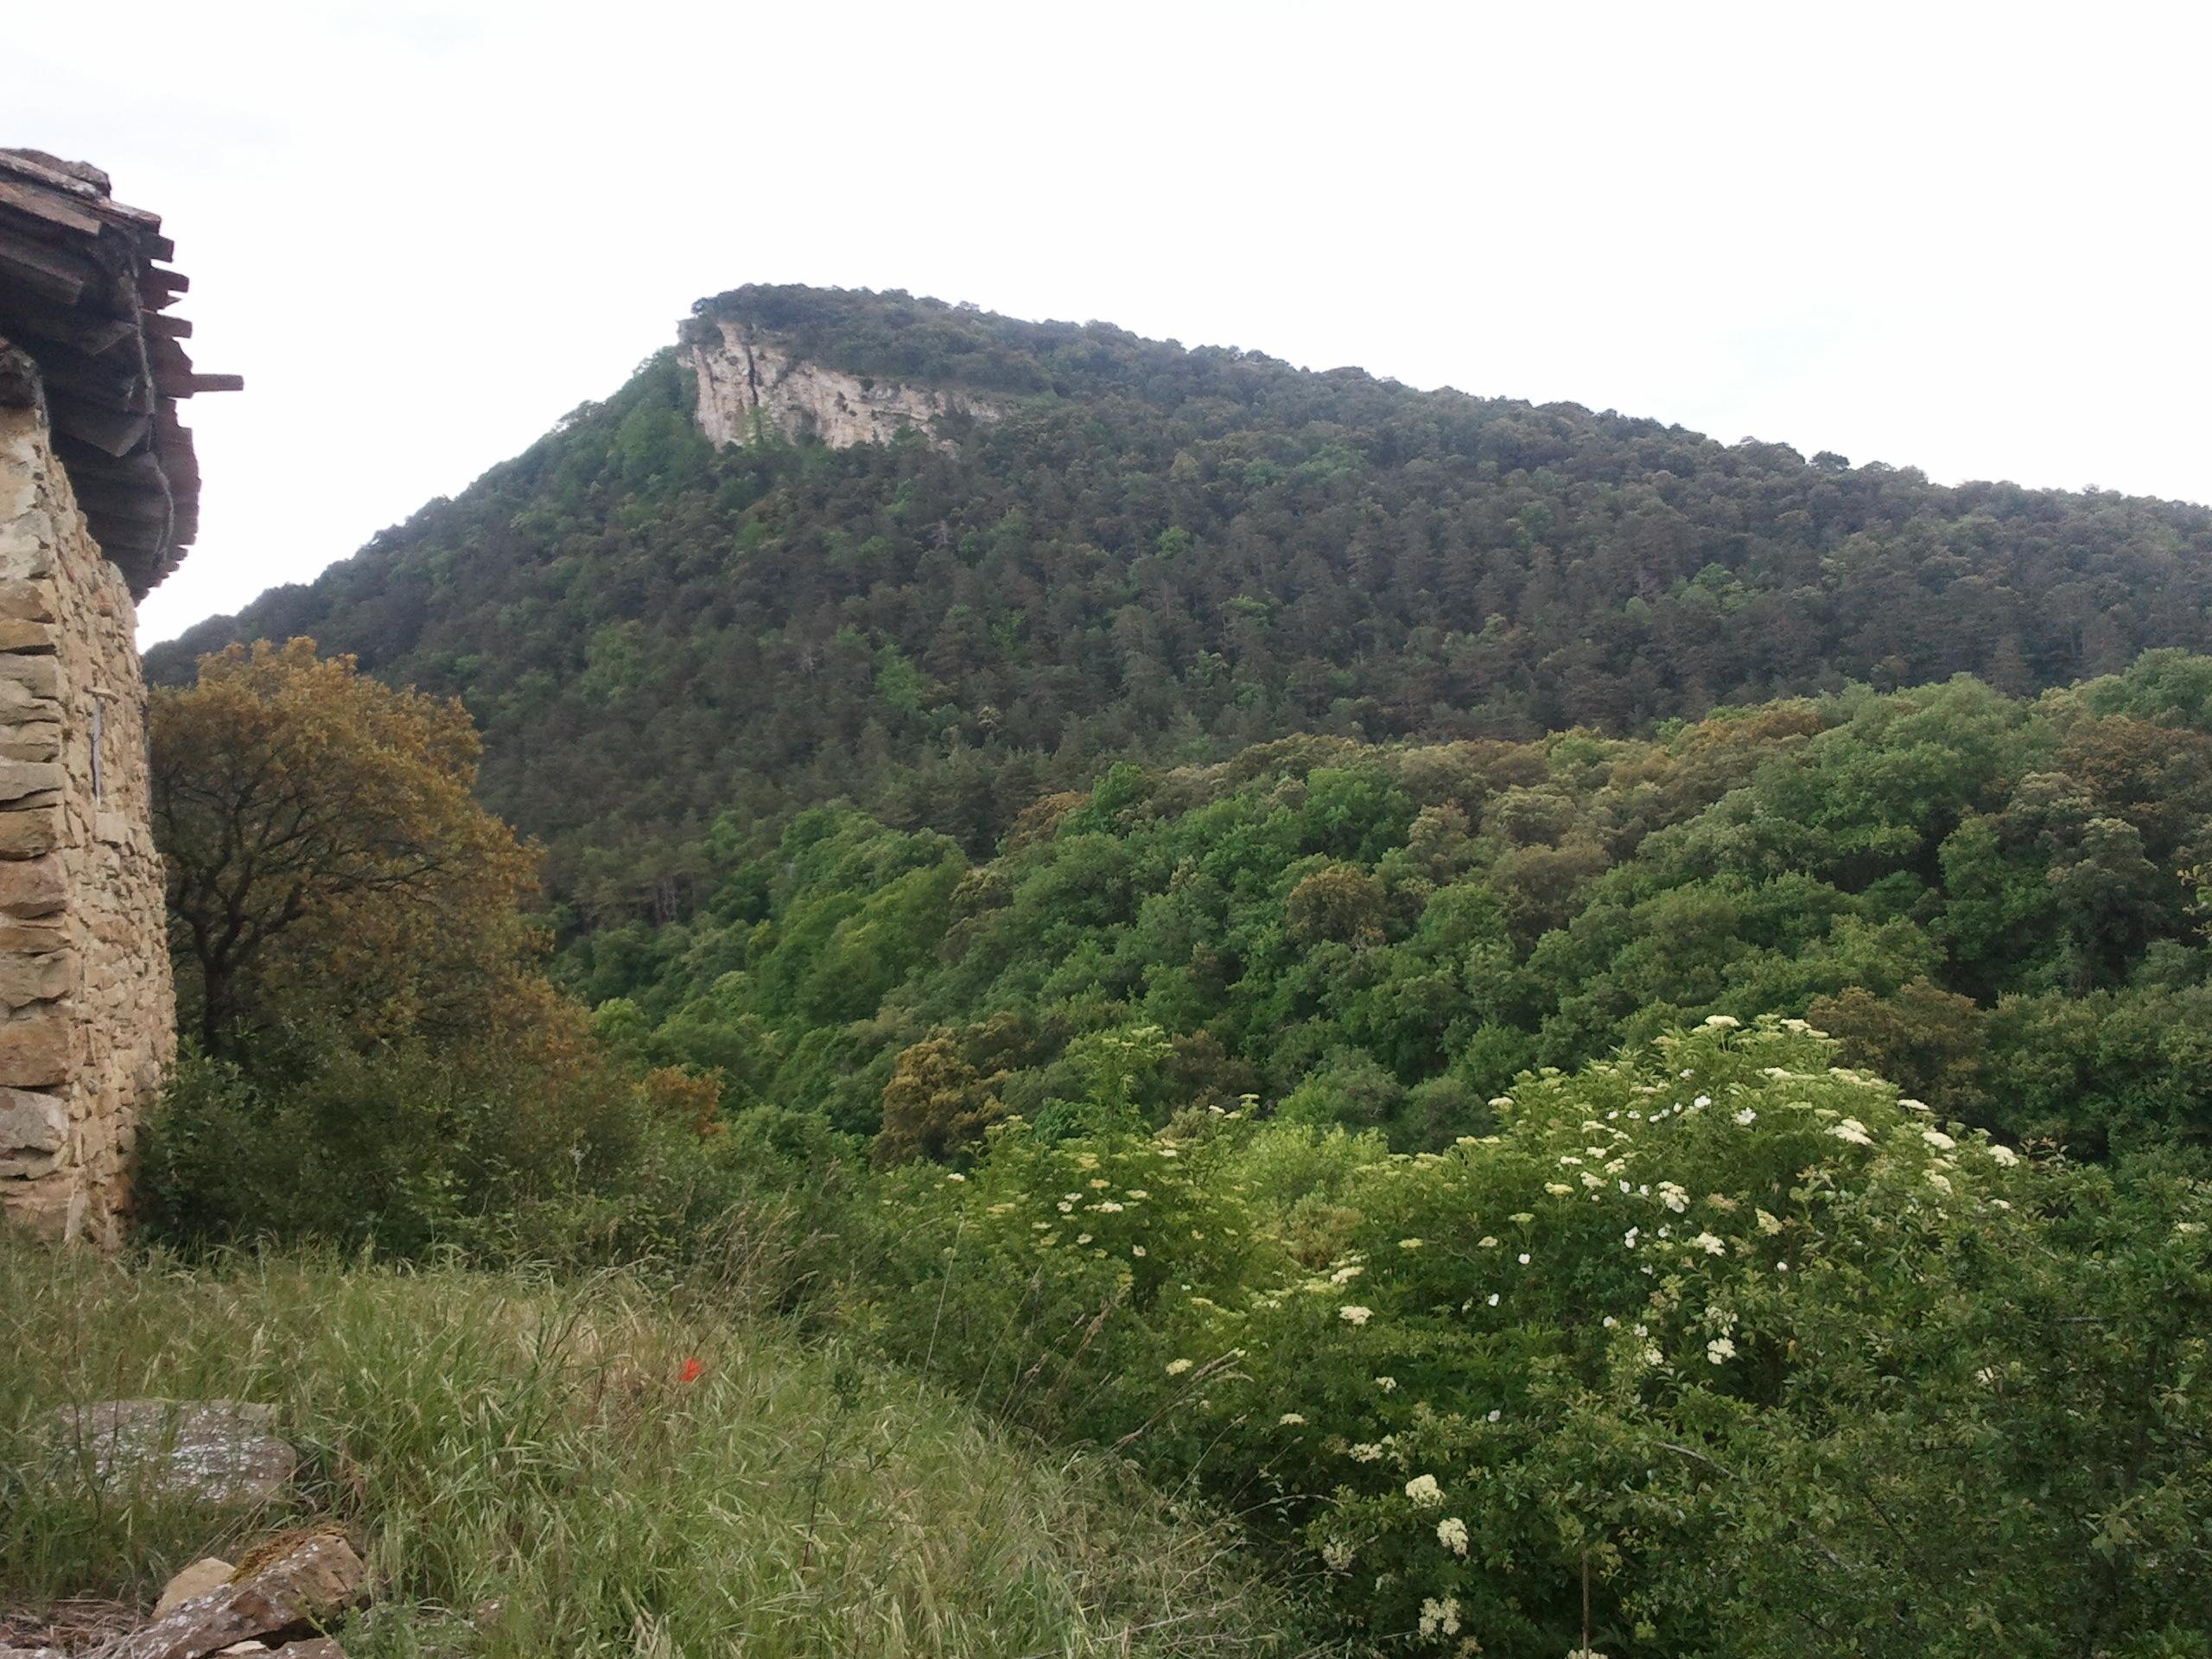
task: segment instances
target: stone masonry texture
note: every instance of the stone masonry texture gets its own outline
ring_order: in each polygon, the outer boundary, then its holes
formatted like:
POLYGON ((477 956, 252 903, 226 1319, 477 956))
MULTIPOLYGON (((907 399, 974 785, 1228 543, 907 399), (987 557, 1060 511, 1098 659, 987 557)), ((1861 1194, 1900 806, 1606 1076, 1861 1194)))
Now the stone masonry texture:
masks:
POLYGON ((135 642, 135 606, 124 577, 90 537, 38 407, 0 407, 0 1209, 10 1222, 48 1240, 111 1245, 128 1205, 128 1173, 136 1127, 157 1095, 175 1052, 174 1000, 168 959, 162 868, 151 838, 146 696, 135 642))

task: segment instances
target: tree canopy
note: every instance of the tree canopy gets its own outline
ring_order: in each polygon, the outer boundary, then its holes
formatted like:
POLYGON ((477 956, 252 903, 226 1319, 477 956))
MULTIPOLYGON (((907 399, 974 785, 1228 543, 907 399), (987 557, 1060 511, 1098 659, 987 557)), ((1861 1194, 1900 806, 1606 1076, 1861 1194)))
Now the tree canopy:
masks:
POLYGON ((296 638, 283 645, 233 646, 203 661, 192 688, 156 690, 152 705, 153 814, 168 870, 168 894, 182 1018, 211 1052, 235 1049, 244 1026, 265 1025, 310 1006, 369 1038, 442 1027, 448 1034, 481 1025, 481 1005, 531 951, 519 900, 534 890, 537 855, 474 798, 480 739, 465 709, 455 703, 359 675, 350 657, 318 658, 313 640, 296 638))

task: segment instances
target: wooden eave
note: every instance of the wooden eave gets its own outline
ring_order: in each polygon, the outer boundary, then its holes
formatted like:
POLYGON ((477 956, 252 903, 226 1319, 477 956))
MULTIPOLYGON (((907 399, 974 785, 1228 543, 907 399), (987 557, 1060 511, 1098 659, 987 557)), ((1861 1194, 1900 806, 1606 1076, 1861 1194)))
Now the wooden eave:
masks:
POLYGON ((93 536, 140 598, 178 565, 197 533, 199 474, 190 433, 177 418, 180 400, 203 392, 243 389, 242 377, 199 372, 181 342, 191 334, 189 322, 168 313, 189 279, 163 264, 175 255, 157 214, 113 200, 105 174, 34 150, 0 149, 0 346, 12 346, 35 364, 38 385, 23 395, 42 397, 56 448, 93 536))

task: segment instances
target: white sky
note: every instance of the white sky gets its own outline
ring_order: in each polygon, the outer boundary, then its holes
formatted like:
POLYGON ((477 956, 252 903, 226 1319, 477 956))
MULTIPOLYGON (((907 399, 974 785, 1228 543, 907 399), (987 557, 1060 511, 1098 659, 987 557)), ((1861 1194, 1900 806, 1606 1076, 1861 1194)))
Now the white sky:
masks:
POLYGON ((1317 368, 1351 363, 1414 384, 1620 409, 1700 429, 1971 477, 2212 500, 2209 7, 1473 5, 750 3, 104 0, 97 8, 17 2, 0 22, 0 138, 96 162, 175 237, 200 367, 245 374, 248 391, 189 404, 207 478, 200 544, 143 613, 149 643, 318 569, 524 446, 576 403, 610 393, 702 296, 755 280, 907 289, 1027 317, 1103 318, 1151 336, 1254 347, 1317 368))

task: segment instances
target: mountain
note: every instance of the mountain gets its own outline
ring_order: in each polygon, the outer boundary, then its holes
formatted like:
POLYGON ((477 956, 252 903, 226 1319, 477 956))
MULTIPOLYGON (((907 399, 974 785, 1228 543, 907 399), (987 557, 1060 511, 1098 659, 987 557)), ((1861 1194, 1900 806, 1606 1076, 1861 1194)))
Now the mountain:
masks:
POLYGON ((484 729, 488 803, 549 845, 554 891, 584 921, 683 915, 733 855, 768 845, 801 809, 844 798, 901 830, 936 830, 979 856, 1041 795, 1095 780, 1113 761, 1212 762, 1282 734, 1519 740, 1578 725, 1624 734, 1737 705, 1870 683, 1881 690, 1969 673, 2013 696, 2119 671, 2147 646, 2212 650, 2212 510, 2131 497, 1932 483, 1919 472, 1748 441, 1733 445, 1617 413, 1413 389, 1351 369, 1309 372, 1254 353, 1149 341, 1104 324, 1029 323, 898 293, 749 286, 699 302, 673 348, 454 499, 435 500, 308 585, 284 587, 150 653, 156 678, 185 678, 195 655, 240 639, 308 634, 381 676, 463 698, 484 729))

